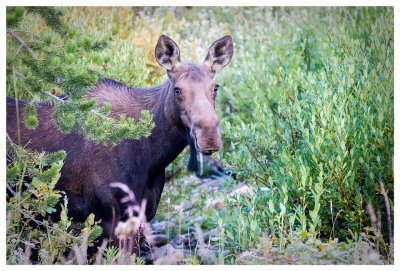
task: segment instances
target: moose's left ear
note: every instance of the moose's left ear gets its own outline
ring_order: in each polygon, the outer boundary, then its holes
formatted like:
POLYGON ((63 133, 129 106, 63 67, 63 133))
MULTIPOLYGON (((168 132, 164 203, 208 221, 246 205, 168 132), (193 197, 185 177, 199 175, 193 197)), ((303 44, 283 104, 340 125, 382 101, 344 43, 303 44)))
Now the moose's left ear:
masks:
POLYGON ((178 46, 172 39, 165 35, 161 35, 157 43, 155 50, 155 54, 157 62, 163 67, 168 70, 172 70, 180 65, 180 51, 178 46))
POLYGON ((213 43, 209 49, 207 56, 204 62, 204 64, 205 64, 210 67, 212 71, 218 70, 221 69, 227 65, 230 61, 233 55, 233 43, 231 35, 227 35, 218 40, 213 43))

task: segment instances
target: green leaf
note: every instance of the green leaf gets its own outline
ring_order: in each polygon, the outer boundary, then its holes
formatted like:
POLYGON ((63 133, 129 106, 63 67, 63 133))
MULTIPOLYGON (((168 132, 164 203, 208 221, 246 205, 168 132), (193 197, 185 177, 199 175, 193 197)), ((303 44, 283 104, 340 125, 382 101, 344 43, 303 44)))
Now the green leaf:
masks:
POLYGON ((234 241, 235 239, 231 231, 230 230, 226 230, 226 233, 229 238, 234 241))
POLYGON ((91 241, 96 239, 102 234, 103 230, 99 225, 95 225, 91 231, 89 235, 88 240, 91 241))
POLYGON ((68 219, 67 214, 65 209, 63 209, 60 214, 60 217, 61 221, 66 221, 68 219))
POLYGON ((256 230, 257 226, 257 221, 256 220, 252 220, 250 226, 251 230, 254 232, 256 230))
POLYGON ((269 209, 272 214, 273 214, 275 210, 274 209, 274 205, 272 199, 270 199, 269 202, 269 209))
POLYGON ((94 220, 95 216, 92 212, 88 217, 86 221, 87 221, 89 225, 93 225, 94 224, 94 220))
POLYGON ((301 232, 300 235, 303 239, 306 239, 308 234, 307 232, 301 232))

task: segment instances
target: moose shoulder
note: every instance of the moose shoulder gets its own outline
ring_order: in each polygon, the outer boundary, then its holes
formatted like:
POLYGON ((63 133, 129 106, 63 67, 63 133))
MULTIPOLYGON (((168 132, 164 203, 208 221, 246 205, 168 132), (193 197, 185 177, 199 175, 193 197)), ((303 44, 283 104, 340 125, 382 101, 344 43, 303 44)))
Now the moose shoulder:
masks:
MULTIPOLYGON (((107 147, 84 140, 82 136, 73 132, 66 135, 57 130, 52 119, 53 108, 47 104, 39 104, 38 111, 39 127, 35 130, 29 130, 21 123, 20 128, 21 144, 33 150, 53 152, 63 149, 68 153, 56 188, 66 192, 69 199, 69 214, 77 221, 84 220, 90 213, 94 213, 97 219, 102 219, 103 237, 113 236, 112 222, 124 219, 124 208, 121 204, 115 188, 110 187, 110 183, 119 182, 127 184, 134 193, 137 201, 146 200, 146 217, 149 222, 155 215, 165 182, 165 167, 175 159, 188 144, 204 154, 210 154, 220 149, 222 145, 220 126, 215 110, 215 102, 218 86, 213 79, 216 70, 221 69, 229 63, 233 54, 233 44, 231 36, 226 36, 214 42, 209 49, 206 59, 202 64, 180 62, 180 50, 173 40, 163 34, 159 39, 154 53, 159 64, 167 70, 168 79, 161 85, 150 88, 133 88, 109 79, 100 79, 97 83, 87 94, 87 99, 96 99, 99 105, 107 101, 111 104, 112 116, 117 118, 123 113, 130 117, 138 119, 142 110, 149 110, 153 117, 155 127, 149 137, 138 140, 124 140, 114 147, 107 147)), ((14 99, 7 98, 7 133, 16 143, 17 133, 16 103, 14 99)), ((19 107, 23 107, 28 103, 20 100, 19 107)))

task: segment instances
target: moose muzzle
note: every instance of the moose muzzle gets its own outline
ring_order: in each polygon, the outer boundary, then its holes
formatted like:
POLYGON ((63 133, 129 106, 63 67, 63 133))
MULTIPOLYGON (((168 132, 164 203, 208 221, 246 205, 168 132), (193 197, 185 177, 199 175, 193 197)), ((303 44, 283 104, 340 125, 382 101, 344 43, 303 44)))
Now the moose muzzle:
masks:
POLYGON ((222 146, 221 131, 221 127, 218 118, 214 115, 215 116, 205 119, 207 120, 201 119, 194 122, 191 131, 191 135, 194 140, 196 149, 200 152, 206 155, 209 155, 215 152, 220 150, 222 146))

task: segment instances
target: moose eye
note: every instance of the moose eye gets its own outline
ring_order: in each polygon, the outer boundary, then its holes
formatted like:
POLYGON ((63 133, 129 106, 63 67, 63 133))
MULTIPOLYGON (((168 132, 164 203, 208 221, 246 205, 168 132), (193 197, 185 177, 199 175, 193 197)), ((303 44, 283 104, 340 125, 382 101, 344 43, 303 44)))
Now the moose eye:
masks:
POLYGON ((214 92, 217 92, 219 87, 219 85, 217 83, 214 88, 214 92))
POLYGON ((177 87, 175 87, 174 90, 176 94, 181 94, 181 90, 177 87))

